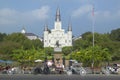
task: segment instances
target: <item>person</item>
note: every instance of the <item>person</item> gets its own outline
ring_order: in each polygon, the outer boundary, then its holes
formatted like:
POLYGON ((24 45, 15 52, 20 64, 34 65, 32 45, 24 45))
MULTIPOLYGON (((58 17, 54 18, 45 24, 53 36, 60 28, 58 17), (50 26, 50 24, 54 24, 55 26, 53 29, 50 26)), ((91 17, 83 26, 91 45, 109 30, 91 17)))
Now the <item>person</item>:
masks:
POLYGON ((1 64, 0 66, 0 71, 2 71, 3 70, 3 66, 1 64))
POLYGON ((34 70, 34 74, 41 74, 42 72, 42 70, 41 65, 37 65, 34 70))
POLYGON ((49 68, 46 62, 45 61, 44 66, 43 73, 45 74, 49 74, 50 72, 49 68))
POLYGON ((59 73, 60 75, 63 71, 64 65, 59 63, 59 64, 56 65, 56 69, 59 73))
POLYGON ((6 70, 10 69, 10 66, 6 66, 6 70))

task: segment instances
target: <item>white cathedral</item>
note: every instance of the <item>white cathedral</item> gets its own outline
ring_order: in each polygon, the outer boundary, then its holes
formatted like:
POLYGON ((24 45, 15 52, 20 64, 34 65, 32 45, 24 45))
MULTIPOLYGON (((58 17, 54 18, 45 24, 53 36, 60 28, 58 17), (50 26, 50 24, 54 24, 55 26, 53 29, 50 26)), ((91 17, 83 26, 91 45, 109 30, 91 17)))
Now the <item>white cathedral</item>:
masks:
POLYGON ((60 48, 68 46, 72 46, 72 27, 70 23, 68 26, 68 30, 66 34, 64 29, 62 29, 62 25, 60 13, 60 9, 58 8, 56 12, 56 16, 54 24, 54 29, 50 29, 52 30, 48 29, 48 27, 49 26, 45 25, 44 30, 44 38, 43 36, 44 40, 43 38, 44 46, 45 47, 51 47, 55 48, 56 47, 60 47, 60 48))

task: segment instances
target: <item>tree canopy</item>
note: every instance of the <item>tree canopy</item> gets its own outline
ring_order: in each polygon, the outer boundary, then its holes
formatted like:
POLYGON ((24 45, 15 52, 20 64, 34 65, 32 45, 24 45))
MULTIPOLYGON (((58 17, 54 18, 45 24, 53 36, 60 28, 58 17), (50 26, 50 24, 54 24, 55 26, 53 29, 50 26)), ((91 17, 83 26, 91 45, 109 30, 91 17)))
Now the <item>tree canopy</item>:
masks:
POLYGON ((43 44, 40 40, 36 39, 37 40, 32 40, 28 39, 25 35, 20 33, 16 33, 8 34, 9 35, 5 34, 0 33, 0 38, 1 36, 0 41, 0 56, 1 54, 0 58, 3 59, 11 59, 11 56, 9 55, 13 54, 13 51, 19 49, 21 49, 22 46, 24 50, 30 50, 34 47, 37 51, 37 49, 42 49, 43 48, 43 44))
MULTIPOLYGON (((81 38, 74 40, 73 41, 73 46, 71 47, 64 47, 62 48, 62 52, 63 52, 65 57, 68 57, 72 55, 72 58, 84 63, 85 66, 90 66, 93 61, 95 66, 100 66, 101 64, 101 62, 108 61, 113 61, 120 60, 120 28, 117 29, 113 30, 109 33, 105 33, 103 34, 95 32, 94 35, 95 44, 94 48, 92 45, 93 41, 93 33, 91 32, 86 32, 81 35, 81 38)), ((30 61, 34 61, 36 59, 44 59, 46 56, 51 57, 54 52, 53 48, 49 47, 45 48, 43 48, 43 41, 42 43, 39 39, 33 40, 28 39, 26 36, 20 33, 14 33, 10 34, 0 33, 0 59, 4 59, 5 60, 7 59, 12 60, 10 59, 20 62, 29 60, 30 61)))
POLYGON ((92 64, 94 60, 94 66, 98 66, 97 67, 101 65, 102 62, 106 61, 110 61, 111 60, 111 56, 107 48, 102 49, 102 48, 98 46, 92 47, 94 46, 90 47, 89 47, 85 49, 80 50, 76 52, 73 52, 72 54, 72 58, 77 60, 78 61, 83 63, 85 67, 86 66, 91 66, 91 62, 92 64))

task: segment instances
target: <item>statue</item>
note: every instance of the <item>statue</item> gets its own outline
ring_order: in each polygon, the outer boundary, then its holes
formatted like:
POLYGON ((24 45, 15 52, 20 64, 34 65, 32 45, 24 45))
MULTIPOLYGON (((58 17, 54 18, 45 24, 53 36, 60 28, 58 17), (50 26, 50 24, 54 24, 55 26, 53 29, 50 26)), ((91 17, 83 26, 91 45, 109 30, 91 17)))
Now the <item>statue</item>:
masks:
POLYGON ((60 46, 61 46, 59 43, 59 41, 56 41, 54 51, 59 52, 63 51, 62 50, 60 46))
POLYGON ((59 47, 60 46, 59 41, 56 41, 56 46, 59 47))

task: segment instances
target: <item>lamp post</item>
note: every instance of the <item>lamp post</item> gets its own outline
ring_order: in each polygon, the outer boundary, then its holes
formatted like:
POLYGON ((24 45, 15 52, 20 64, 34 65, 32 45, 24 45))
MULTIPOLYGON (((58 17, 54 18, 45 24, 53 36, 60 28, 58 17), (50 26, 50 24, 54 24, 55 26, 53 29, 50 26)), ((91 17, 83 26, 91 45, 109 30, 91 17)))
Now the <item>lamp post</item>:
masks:
POLYGON ((65 67, 65 56, 63 54, 63 64, 65 67))
POLYGON ((47 59, 46 52, 45 50, 44 61, 45 62, 47 62, 47 59))
POLYGON ((92 64, 91 67, 92 67, 92 71, 94 74, 94 44, 95 46, 94 39, 94 35, 95 37, 94 32, 95 23, 94 12, 94 6, 93 4, 92 15, 93 19, 92 20, 92 28, 93 40, 92 45, 93 43, 93 50, 92 48, 93 53, 92 57, 93 56, 92 64))
POLYGON ((47 56, 45 56, 45 62, 47 62, 47 56))
POLYGON ((71 69, 72 63, 72 57, 70 55, 69 65, 69 69, 71 69))
POLYGON ((54 56, 52 52, 52 61, 54 64, 54 56))

